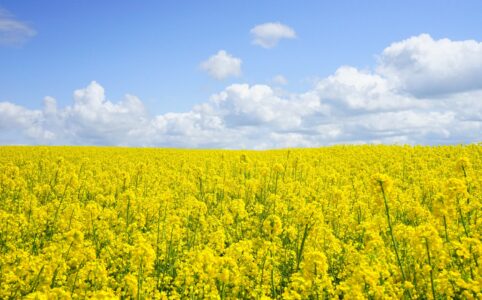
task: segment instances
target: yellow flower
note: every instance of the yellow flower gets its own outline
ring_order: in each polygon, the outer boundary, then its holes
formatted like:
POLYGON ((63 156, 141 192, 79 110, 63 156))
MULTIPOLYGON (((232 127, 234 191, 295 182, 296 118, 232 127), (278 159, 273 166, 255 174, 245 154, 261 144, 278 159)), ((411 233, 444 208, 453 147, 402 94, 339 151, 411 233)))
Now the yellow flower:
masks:
POLYGON ((456 178, 450 178, 447 183, 446 186, 446 193, 449 198, 454 199, 459 198, 463 198, 467 197, 467 188, 465 183, 463 180, 456 178))
POLYGON ((263 223, 263 229, 266 234, 271 237, 274 237, 279 235, 282 231, 282 223, 280 218, 276 215, 269 215, 263 223))
POLYGON ((391 187, 392 187, 393 183, 392 179, 388 176, 384 174, 378 173, 377 173, 372 176, 372 180, 377 190, 386 192, 390 191, 391 187))
POLYGON ((469 158, 466 157, 462 157, 458 159, 456 163, 456 169, 461 171, 465 173, 464 174, 467 172, 468 168, 472 167, 471 166, 471 164, 469 158))

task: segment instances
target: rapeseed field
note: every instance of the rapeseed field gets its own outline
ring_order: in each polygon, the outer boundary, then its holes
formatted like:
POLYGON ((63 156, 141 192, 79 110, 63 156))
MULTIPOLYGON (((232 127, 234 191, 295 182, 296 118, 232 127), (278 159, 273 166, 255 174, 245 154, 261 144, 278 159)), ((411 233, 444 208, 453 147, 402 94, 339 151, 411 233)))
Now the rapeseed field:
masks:
POLYGON ((299 149, 264 151, 238 151, 72 147, 0 147, 0 299, 7 299, 285 299, 445 299, 449 298, 482 299, 482 145, 460 146, 336 146, 317 149, 299 149))

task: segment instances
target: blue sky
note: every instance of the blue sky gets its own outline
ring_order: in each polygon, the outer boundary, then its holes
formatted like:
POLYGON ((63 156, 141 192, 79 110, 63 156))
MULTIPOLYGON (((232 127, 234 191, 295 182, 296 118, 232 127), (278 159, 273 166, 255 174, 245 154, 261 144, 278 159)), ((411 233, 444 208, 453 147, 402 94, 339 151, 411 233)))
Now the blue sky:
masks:
MULTIPOLYGON (((479 114, 468 116, 457 110, 468 103, 460 103, 463 94, 470 91, 476 112, 480 112, 479 84, 472 77, 479 74, 479 47, 482 40, 482 1, 302 1, 239 1, 0 1, 0 113, 5 121, 0 121, 0 143, 55 144, 113 144, 200 147, 243 148, 266 148, 290 146, 313 146, 336 143, 380 142, 387 143, 399 142, 430 144, 480 141, 480 135, 468 132, 481 129, 479 114), (417 92, 421 87, 410 87, 409 76, 399 71, 403 66, 395 64, 396 70, 389 68, 400 56, 394 58, 384 52, 390 45, 418 37, 416 49, 425 49, 421 43, 432 44, 434 53, 455 51, 453 57, 466 57, 464 50, 473 53, 475 62, 456 61, 446 68, 471 78, 463 78, 438 104, 417 92), (353 91, 345 91, 343 95, 333 95, 334 85, 327 86, 330 76, 351 74, 352 87, 365 80, 349 72, 339 71, 342 67, 353 68, 374 78, 380 76, 389 83, 380 83, 387 93, 383 101, 388 102, 401 95, 410 95, 403 99, 414 105, 387 109, 381 104, 376 113, 392 113, 404 120, 432 117, 441 122, 440 126, 422 135, 410 125, 410 130, 393 128, 358 130, 357 122, 369 122, 365 117, 377 118, 369 107, 374 94, 357 95, 365 102, 363 110, 354 106, 349 97, 353 91), (300 100, 310 93, 318 96, 316 113, 297 113, 299 120, 286 129, 275 113, 278 108, 300 100), (253 28, 268 23, 277 24, 294 31, 294 37, 280 38, 277 44, 268 48, 254 44, 253 28), (110 115, 74 115, 71 111, 85 111, 74 103, 95 103, 72 95, 79 88, 98 96, 101 104, 110 103, 114 106, 90 107, 93 111, 106 110, 110 115), (123 100, 126 94, 135 95, 143 109, 137 120, 125 123, 123 100), (217 62, 227 73, 217 78, 203 64, 223 49, 228 60, 217 62), (47 116, 43 99, 47 96, 54 98, 58 111, 55 116, 47 116), (456 121, 472 121, 464 132, 443 132, 456 121), (453 43, 473 41, 476 46, 445 48, 444 38, 453 43), (306 133, 327 125, 333 133, 327 136, 306 133), (150 131, 155 138, 140 137, 134 132, 150 131), (5 20, 22 25, 24 29, 6 27, 5 20), (92 136, 86 134, 96 126, 104 127, 92 136), (238 99, 244 88, 248 90, 249 98, 238 99), (236 58, 240 64, 236 67, 220 64, 233 62, 236 58), (223 98, 223 105, 211 103, 213 98, 223 98), (70 127, 72 132, 59 131, 59 127, 70 127), (209 112, 195 107, 209 105, 209 112), (148 125, 142 128, 132 126, 143 122, 148 125), (332 121, 341 114, 345 121, 332 121), (133 133, 127 137, 116 131, 133 133), (428 35, 430 39, 420 38, 422 34, 428 35), (333 98, 343 99, 333 104, 333 98), (265 118, 255 118, 260 112, 265 118), (259 137, 259 132, 271 137, 259 137), (403 79, 403 86, 395 84, 403 79), (7 124, 8 118, 17 120, 7 124), (215 142, 201 142, 202 138, 215 142), (349 104, 345 109, 340 103, 349 104), (12 41, 12 35, 20 35, 12 41)), ((429 65, 427 75, 418 81, 435 91, 452 79, 436 80, 429 65)), ((406 50, 414 49, 407 43, 406 50)))

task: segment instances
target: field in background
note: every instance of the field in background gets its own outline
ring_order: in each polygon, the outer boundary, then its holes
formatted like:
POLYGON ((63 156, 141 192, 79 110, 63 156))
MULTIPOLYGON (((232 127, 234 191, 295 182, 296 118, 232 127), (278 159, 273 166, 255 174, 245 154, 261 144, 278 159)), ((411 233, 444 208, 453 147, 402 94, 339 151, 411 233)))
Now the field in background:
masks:
POLYGON ((371 146, 340 146, 315 149, 300 149, 269 151, 224 151, 75 147, 0 147, 0 298, 65 299, 122 297, 138 299, 167 298, 246 299, 279 298, 291 299, 356 298, 482 298, 482 147, 478 145, 433 147, 371 146))

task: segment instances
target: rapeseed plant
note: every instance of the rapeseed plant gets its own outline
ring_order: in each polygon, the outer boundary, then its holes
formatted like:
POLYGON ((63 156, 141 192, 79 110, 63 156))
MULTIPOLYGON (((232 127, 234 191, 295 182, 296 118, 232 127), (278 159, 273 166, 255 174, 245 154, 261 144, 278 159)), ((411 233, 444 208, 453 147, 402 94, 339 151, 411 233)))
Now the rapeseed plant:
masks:
POLYGON ((316 149, 300 149, 261 151, 240 151, 108 148, 88 147, 0 147, 0 299, 6 299, 261 299, 382 299, 386 298, 425 299, 482 299, 482 145, 462 146, 338 146, 316 149))

